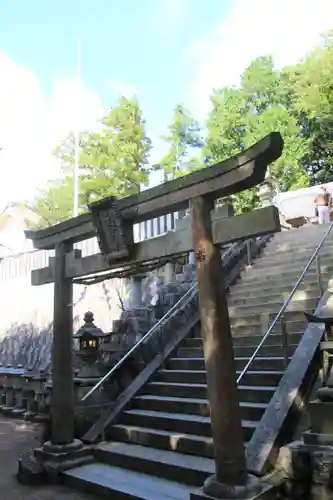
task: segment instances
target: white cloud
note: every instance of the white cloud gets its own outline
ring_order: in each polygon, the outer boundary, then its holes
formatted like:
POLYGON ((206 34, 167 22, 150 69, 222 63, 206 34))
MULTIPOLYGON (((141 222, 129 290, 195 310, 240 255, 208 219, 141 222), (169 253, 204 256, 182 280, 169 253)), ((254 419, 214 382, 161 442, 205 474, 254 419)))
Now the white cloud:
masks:
POLYGON ((177 29, 184 24, 190 11, 190 7, 191 5, 190 0, 154 0, 152 9, 150 11, 150 22, 160 34, 166 34, 177 29))
POLYGON ((294 63, 314 47, 319 40, 320 35, 332 28, 333 12, 333 0, 281 0, 277 1, 261 0, 234 0, 234 6, 228 17, 213 32, 208 34, 205 38, 197 40, 189 47, 185 58, 188 65, 196 68, 194 77, 189 91, 191 107, 201 119, 209 109, 209 95, 214 87, 236 84, 245 67, 257 56, 267 54, 271 54, 274 58, 277 67, 294 63))
POLYGON ((28 69, 18 64, 0 50, 0 145, 3 149, 0 153, 1 180, 0 185, 0 207, 10 201, 19 201, 32 198, 35 190, 58 172, 58 166, 52 155, 52 151, 55 145, 59 143, 66 134, 76 126, 82 128, 91 127, 102 112, 102 106, 97 96, 74 78, 62 78, 54 82, 52 95, 47 97, 36 75, 28 69))

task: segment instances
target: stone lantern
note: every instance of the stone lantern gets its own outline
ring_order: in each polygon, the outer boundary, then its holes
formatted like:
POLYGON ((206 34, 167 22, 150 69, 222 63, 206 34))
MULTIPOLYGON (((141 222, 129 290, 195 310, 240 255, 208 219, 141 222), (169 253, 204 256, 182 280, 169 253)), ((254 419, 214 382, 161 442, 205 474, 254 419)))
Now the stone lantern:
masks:
POLYGON ((262 204, 262 207, 272 206, 274 198, 278 192, 279 183, 271 174, 269 166, 266 171, 265 180, 260 184, 258 194, 262 204))
POLYGON ((100 341, 110 335, 106 334, 94 324, 94 316, 92 312, 86 312, 84 316, 84 324, 72 338, 79 340, 79 350, 75 353, 82 360, 82 365, 76 378, 79 379, 85 379, 100 378, 101 375, 97 363, 96 363, 99 357, 99 351, 100 341))

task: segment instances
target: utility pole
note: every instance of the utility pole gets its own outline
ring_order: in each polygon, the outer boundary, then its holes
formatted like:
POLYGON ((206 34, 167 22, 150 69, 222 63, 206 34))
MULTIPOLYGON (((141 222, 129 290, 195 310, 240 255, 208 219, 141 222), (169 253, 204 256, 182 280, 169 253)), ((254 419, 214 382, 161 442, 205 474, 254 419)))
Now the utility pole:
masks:
MULTIPOLYGON (((79 204, 79 137, 80 133, 79 132, 79 125, 78 120, 75 126, 75 132, 74 137, 75 135, 74 158, 74 168, 73 177, 74 181, 73 186, 73 215, 75 218, 78 214, 79 204)), ((78 87, 80 86, 81 80, 81 43, 78 39, 77 48, 77 71, 76 78, 78 87)))

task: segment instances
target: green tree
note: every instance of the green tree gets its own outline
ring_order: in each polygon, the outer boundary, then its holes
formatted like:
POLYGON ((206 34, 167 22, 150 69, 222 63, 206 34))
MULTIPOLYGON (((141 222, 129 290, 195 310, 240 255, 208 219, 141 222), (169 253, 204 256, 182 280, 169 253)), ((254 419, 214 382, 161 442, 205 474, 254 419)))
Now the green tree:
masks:
POLYGON ((184 107, 183 105, 177 104, 173 112, 172 122, 168 128, 168 134, 161 137, 169 144, 169 151, 160 162, 160 167, 163 171, 165 182, 184 175, 198 168, 202 165, 199 158, 190 155, 194 150, 203 148, 203 140, 201 134, 200 128, 198 123, 184 107))
MULTIPOLYGON (((79 204, 81 212, 86 210, 89 203, 104 197, 113 195, 119 198, 140 192, 141 185, 148 185, 150 169, 148 163, 151 141, 146 133, 146 128, 141 109, 136 99, 127 99, 122 97, 117 104, 107 112, 100 123, 100 128, 98 132, 81 132, 79 140, 80 147, 79 154, 80 173, 79 184, 79 204)), ((51 225, 71 217, 73 204, 73 174, 75 143, 72 132, 56 149, 54 153, 61 164, 61 177, 55 181, 50 182, 48 188, 38 193, 34 203, 34 210, 41 215, 41 225, 51 225)))
POLYGON ((151 141, 146 134, 145 125, 140 106, 136 100, 122 97, 118 105, 111 109, 103 119, 101 131, 88 136, 84 146, 82 162, 85 166, 82 178, 82 183, 87 203, 93 200, 112 195, 120 198, 139 192, 142 185, 148 186, 150 169, 148 165, 149 153, 151 149, 151 141))
MULTIPOLYGON (((280 73, 274 70, 272 57, 260 57, 252 62, 242 76, 239 87, 225 88, 215 90, 212 96, 212 110, 208 117, 207 124, 207 136, 204 151, 207 163, 214 163, 225 159, 249 147, 272 131, 280 131, 284 139, 285 145, 282 156, 271 166, 271 172, 279 182, 281 190, 293 189, 308 186, 308 177, 301 164, 301 160, 307 152, 308 142, 306 138, 301 136, 301 127, 292 109, 288 109, 286 89, 280 86, 280 73)), ((259 202, 256 187, 252 190, 235 195, 234 205, 237 213, 253 209, 259 202)))
POLYGON ((295 109, 302 128, 302 133, 309 141, 309 149, 302 159, 302 163, 309 175, 311 184, 333 181, 333 30, 323 38, 323 43, 318 47, 296 66, 288 70, 294 86, 294 93, 293 100, 295 109))
POLYGON ((32 225, 37 225, 37 227, 46 227, 71 218, 73 213, 73 177, 67 177, 51 182, 47 188, 38 192, 34 202, 33 209, 35 213, 39 215, 39 221, 34 221, 32 225))

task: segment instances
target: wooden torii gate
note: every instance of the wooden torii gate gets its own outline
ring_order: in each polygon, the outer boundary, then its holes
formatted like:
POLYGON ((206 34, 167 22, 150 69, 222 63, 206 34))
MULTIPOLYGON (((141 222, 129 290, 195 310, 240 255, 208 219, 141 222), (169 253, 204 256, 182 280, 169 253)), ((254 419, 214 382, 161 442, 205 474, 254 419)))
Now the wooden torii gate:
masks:
POLYGON ((273 207, 264 208, 241 216, 210 222, 215 199, 234 194, 257 185, 264 181, 267 166, 281 156, 283 141, 279 133, 271 133, 251 148, 230 159, 186 176, 120 200, 109 198, 92 205, 91 212, 45 229, 26 231, 26 236, 33 241, 35 249, 55 249, 55 257, 50 259, 49 266, 32 272, 32 285, 40 285, 54 282, 54 308, 52 366, 51 443, 45 444, 45 453, 58 454, 79 449, 80 443, 74 440, 74 405, 72 360, 73 280, 96 273, 121 267, 130 269, 137 263, 152 262, 195 250, 197 281, 212 430, 215 449, 216 475, 206 481, 205 491, 213 496, 231 498, 256 491, 257 482, 247 474, 240 413, 236 383, 236 373, 226 295, 223 284, 222 269, 218 245, 280 231, 278 211, 273 207), (191 228, 135 244, 133 240, 133 224, 148 219, 186 208, 191 209, 191 228), (73 249, 74 243, 97 235, 102 253, 82 258, 80 252, 73 249))

